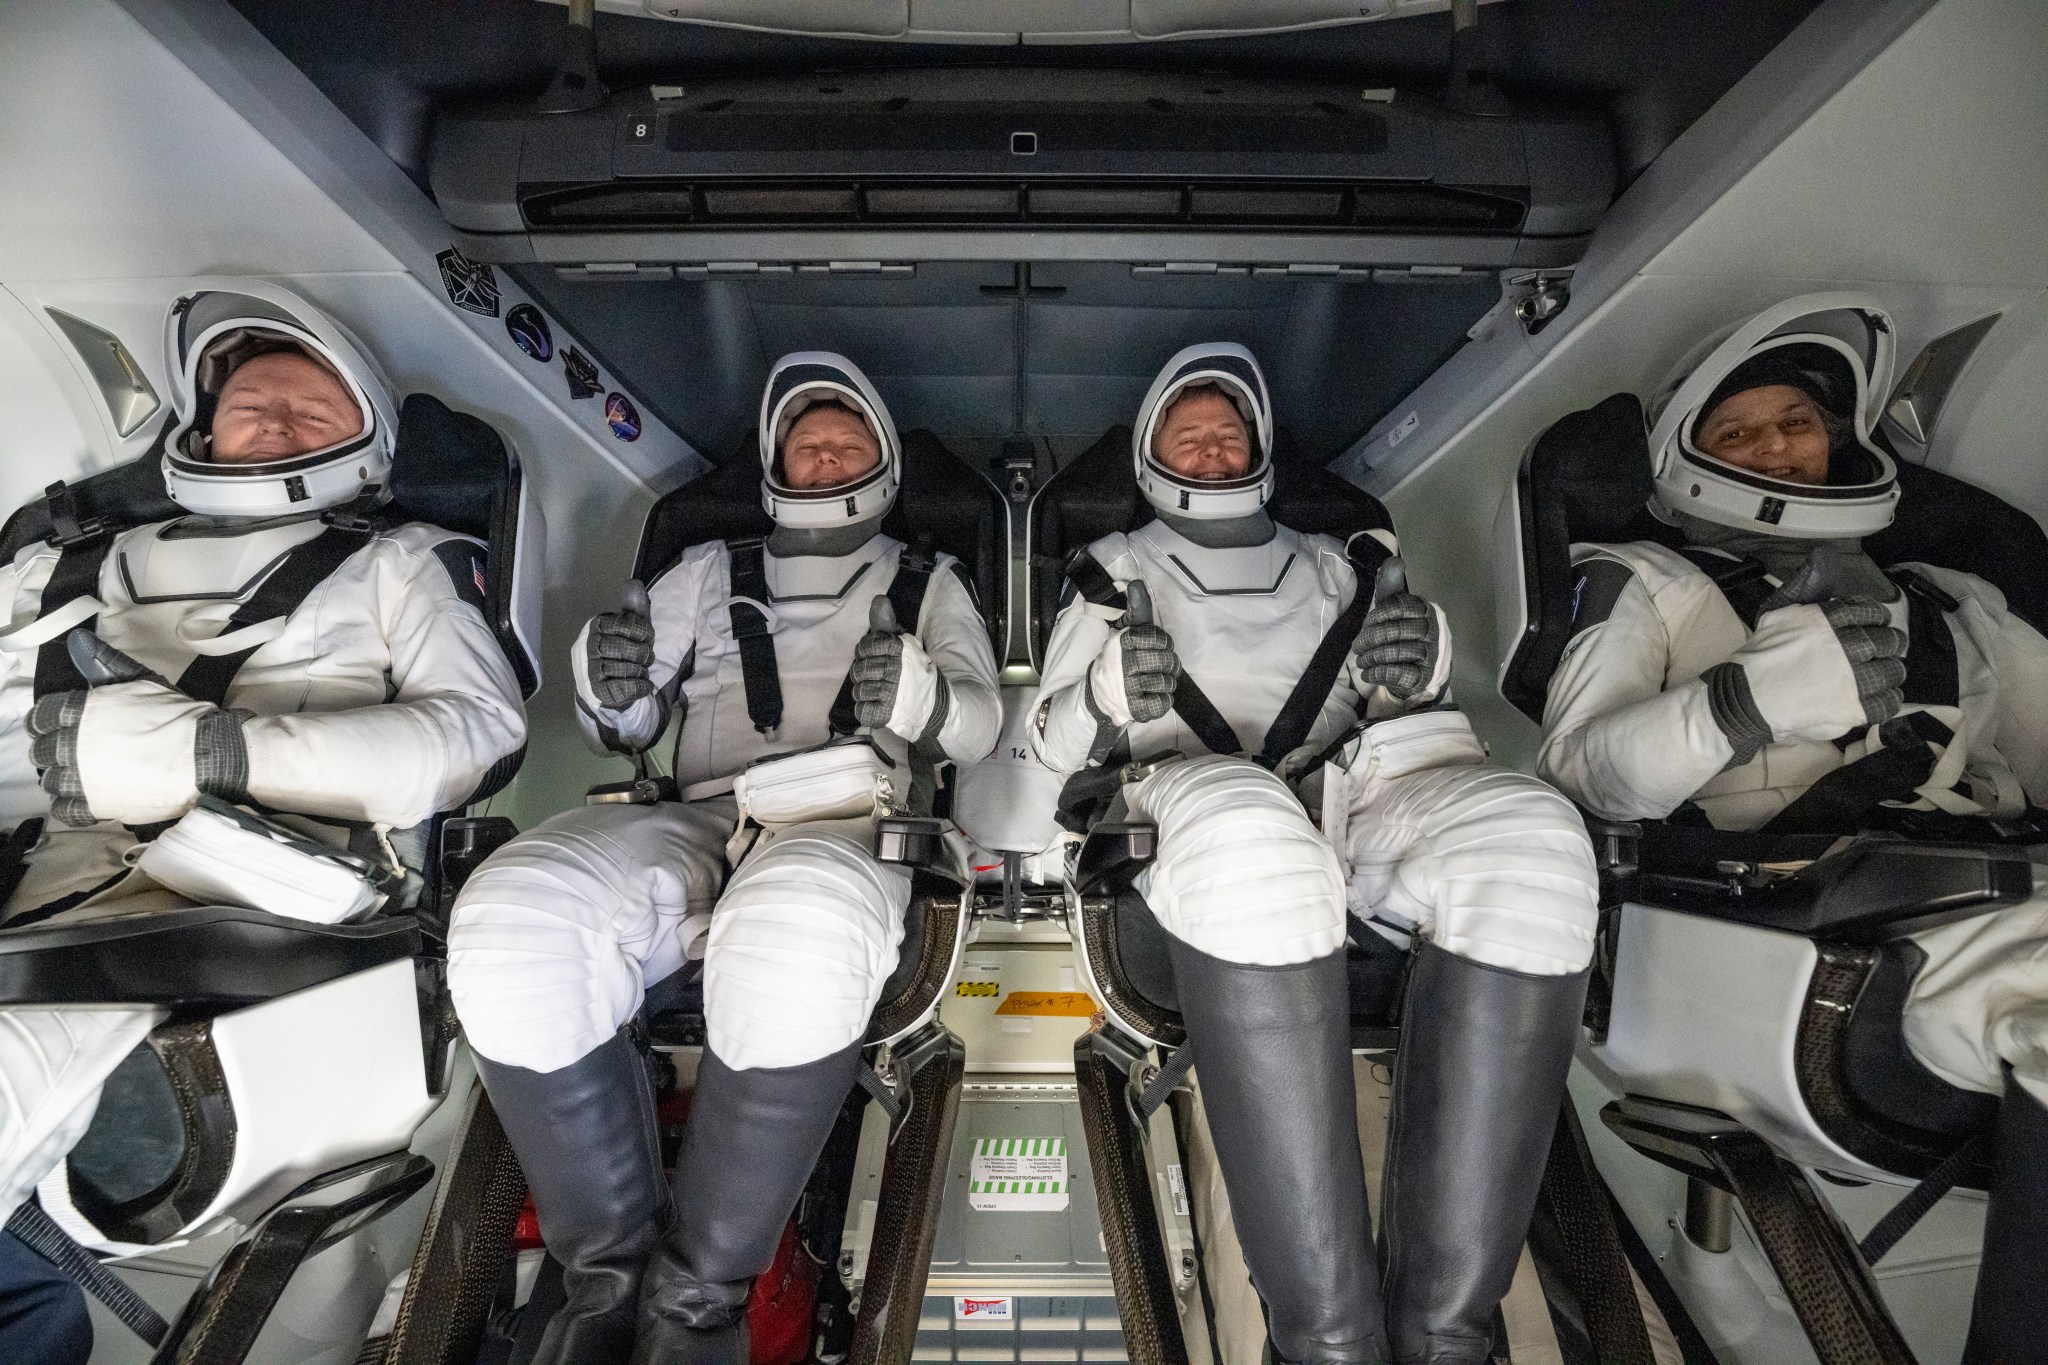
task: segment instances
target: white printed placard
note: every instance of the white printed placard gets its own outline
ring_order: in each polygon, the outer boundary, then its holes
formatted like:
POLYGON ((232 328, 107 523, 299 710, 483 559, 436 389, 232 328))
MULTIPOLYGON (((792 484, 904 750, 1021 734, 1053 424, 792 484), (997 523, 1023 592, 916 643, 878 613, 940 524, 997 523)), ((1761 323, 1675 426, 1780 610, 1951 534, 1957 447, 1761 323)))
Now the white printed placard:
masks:
POLYGON ((955 1298, 956 1321, 1014 1321, 1014 1300, 1010 1297, 984 1297, 963 1296, 955 1298))
POLYGON ((979 1211, 1059 1211, 1068 1208, 1070 1195, 1065 1137, 977 1137, 970 1163, 970 1208, 979 1211))

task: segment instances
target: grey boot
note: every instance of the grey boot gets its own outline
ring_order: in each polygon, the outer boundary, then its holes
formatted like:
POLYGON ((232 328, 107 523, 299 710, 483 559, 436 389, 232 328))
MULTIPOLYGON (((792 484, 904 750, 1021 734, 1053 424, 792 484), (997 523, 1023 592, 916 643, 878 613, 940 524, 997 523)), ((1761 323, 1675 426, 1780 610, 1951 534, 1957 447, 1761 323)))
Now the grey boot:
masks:
POLYGON ((1272 1347, 1281 1360, 1325 1365, 1380 1365, 1387 1357, 1356 1119, 1344 953, 1295 966, 1265 967, 1224 962, 1168 937, 1177 993, 1200 1079, 1203 1102, 1246 1265, 1266 1307, 1272 1347))
POLYGON ((1397 1053, 1383 1195, 1381 1239, 1389 1331, 1398 1365, 1480 1365, 1488 1359, 1495 1311, 1509 1288, 1530 1225, 1582 1013, 1588 973, 1536 977, 1472 962, 1425 942, 1411 970, 1397 1053))
POLYGON ((2048 1111, 2016 1082, 2008 1068, 1995 1136, 1992 1184, 1970 1330, 1963 1358, 1964 1365, 2002 1365, 2037 1358, 2048 1335, 2048 1111))
POLYGON ((566 1302, 550 1321, 533 1358, 534 1365, 614 1365, 631 1347, 642 1271, 655 1246, 666 1208, 652 1095, 643 1058, 624 1030, 570 1066, 547 1074, 476 1058, 482 1081, 524 1171, 548 1250, 563 1265, 566 1302))
POLYGON ((744 1310, 753 1279, 771 1265, 777 1245, 854 1082, 862 1050, 857 1042, 837 1054, 796 1067, 734 1071, 705 1049, 683 1146, 674 1174, 675 1213, 643 1280, 634 1365, 748 1365, 749 1347, 744 1310))

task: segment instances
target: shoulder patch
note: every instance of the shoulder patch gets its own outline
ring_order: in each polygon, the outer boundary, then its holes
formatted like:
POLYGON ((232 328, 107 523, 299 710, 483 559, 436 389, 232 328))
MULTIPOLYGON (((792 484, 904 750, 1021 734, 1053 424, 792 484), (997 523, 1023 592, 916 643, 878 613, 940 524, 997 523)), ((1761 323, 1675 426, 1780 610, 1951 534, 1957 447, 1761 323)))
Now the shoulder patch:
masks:
POLYGON ((1628 567, 1616 561, 1602 557, 1593 557, 1574 565, 1571 580, 1571 608, 1572 634, 1577 635, 1607 620, 1620 596, 1635 575, 1628 567))
POLYGON ((488 552, 484 546, 465 538, 451 538, 434 545, 434 553, 449 577, 451 586, 457 597, 482 613, 485 606, 488 582, 488 552))

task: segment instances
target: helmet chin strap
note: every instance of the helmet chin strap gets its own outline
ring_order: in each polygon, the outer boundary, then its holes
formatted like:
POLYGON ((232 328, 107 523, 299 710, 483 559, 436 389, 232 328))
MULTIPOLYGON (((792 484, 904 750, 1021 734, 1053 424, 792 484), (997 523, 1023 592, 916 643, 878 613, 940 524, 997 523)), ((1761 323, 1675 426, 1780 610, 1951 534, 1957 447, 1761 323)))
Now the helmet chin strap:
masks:
POLYGON ((1271 541, 1276 533, 1275 524, 1264 509, 1233 518, 1217 519, 1192 519, 1162 511, 1157 515, 1175 532, 1196 545, 1211 549, 1237 548, 1263 545, 1271 541))
POLYGON ((879 532, 884 516, 879 515, 861 521, 841 526, 822 528, 795 528, 778 525, 768 538, 766 544, 767 553, 778 558, 813 557, 837 557, 856 552, 879 532))

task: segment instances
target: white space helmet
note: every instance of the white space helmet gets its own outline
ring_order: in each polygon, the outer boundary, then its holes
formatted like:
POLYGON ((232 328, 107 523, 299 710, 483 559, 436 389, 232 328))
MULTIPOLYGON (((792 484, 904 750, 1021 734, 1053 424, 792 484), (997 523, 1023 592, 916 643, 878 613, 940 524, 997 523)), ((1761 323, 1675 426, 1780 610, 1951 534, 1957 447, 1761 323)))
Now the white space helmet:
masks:
POLYGON ((346 330, 290 291, 260 280, 200 281, 201 288, 175 302, 167 318, 165 352, 175 418, 164 444, 163 471, 169 496, 188 511, 207 515, 261 517, 323 510, 346 503, 387 480, 397 428, 390 386, 367 353, 346 330), (306 354, 335 373, 363 413, 363 430, 336 445, 290 457, 242 464, 215 463, 208 456, 214 403, 232 370, 258 355, 292 350, 306 354))
POLYGON ((1899 495, 1894 462, 1871 439, 1895 363, 1895 332, 1890 317, 1873 297, 1850 293, 1826 293, 1790 299, 1705 342, 1675 370, 1652 403, 1650 444, 1657 503, 1664 509, 1730 527, 1781 537, 1809 539, 1860 538, 1890 525, 1899 495), (1848 436, 1832 443, 1828 484, 1811 485, 1770 478, 1712 458, 1696 447, 1697 428, 1724 397, 1765 383, 1803 387, 1850 428, 1848 436))
POLYGON ((1139 488, 1155 509, 1192 520, 1223 520, 1260 511, 1270 497, 1275 479, 1272 462, 1273 428, 1271 403, 1262 370, 1249 350, 1235 343, 1216 342, 1193 345, 1177 353, 1160 372, 1145 396, 1133 432, 1134 472, 1139 488), (1251 465, 1244 476, 1232 480, 1208 481, 1184 478, 1165 468, 1152 454, 1153 437, 1166 411, 1185 389, 1205 384, 1217 386, 1236 404, 1253 436, 1251 465))
POLYGON ((900 484, 902 461, 899 436, 887 408, 867 377, 848 358, 831 352, 795 352, 776 361, 764 390, 759 423, 759 445, 763 469, 762 504, 776 524, 794 529, 822 529, 852 524, 883 515, 893 504, 900 484), (806 409, 822 401, 837 402, 861 414, 879 442, 881 458, 873 472, 851 483, 828 489, 796 489, 783 482, 778 452, 790 428, 806 409))

